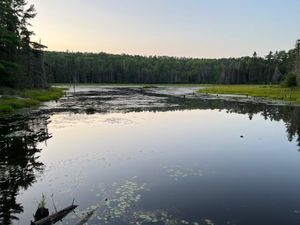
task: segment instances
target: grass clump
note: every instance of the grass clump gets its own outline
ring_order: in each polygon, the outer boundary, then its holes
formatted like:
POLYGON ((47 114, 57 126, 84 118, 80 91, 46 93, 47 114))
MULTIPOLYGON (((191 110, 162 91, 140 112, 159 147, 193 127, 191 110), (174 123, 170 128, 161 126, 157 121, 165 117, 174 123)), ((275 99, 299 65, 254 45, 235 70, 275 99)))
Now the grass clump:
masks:
POLYGON ((154 85, 147 85, 143 86, 143 89, 149 89, 154 88, 158 88, 158 86, 154 85))
POLYGON ((4 113, 10 113, 14 111, 13 107, 9 105, 3 104, 2 103, 0 99, 0 114, 1 112, 4 113))
POLYGON ((0 105, 6 105, 10 106, 14 109, 17 109, 27 107, 38 105, 40 103, 37 100, 31 99, 16 98, 10 97, 5 97, 0 100, 0 105))
POLYGON ((298 87, 292 89, 288 87, 285 87, 277 85, 215 85, 210 87, 199 90, 198 93, 215 94, 225 94, 240 95, 244 95, 254 97, 260 97, 268 99, 287 101, 291 101, 293 102, 300 103, 300 88, 298 87))
POLYGON ((0 98, 0 113, 10 113, 18 109, 30 107, 39 105, 39 101, 33 99, 29 99, 10 97, 4 97, 0 98))
POLYGON ((25 90, 5 89, 1 89, 0 92, 3 96, 0 96, 0 113, 9 113, 13 112, 18 109, 31 107, 36 106, 38 106, 41 102, 53 100, 57 100, 61 97, 62 97, 64 93, 64 89, 60 88, 50 88, 48 89, 41 89, 25 90))
POLYGON ((59 88, 50 88, 48 89, 41 89, 27 90, 23 91, 22 96, 28 98, 36 100, 42 102, 44 101, 57 100, 63 96, 63 89, 59 88))

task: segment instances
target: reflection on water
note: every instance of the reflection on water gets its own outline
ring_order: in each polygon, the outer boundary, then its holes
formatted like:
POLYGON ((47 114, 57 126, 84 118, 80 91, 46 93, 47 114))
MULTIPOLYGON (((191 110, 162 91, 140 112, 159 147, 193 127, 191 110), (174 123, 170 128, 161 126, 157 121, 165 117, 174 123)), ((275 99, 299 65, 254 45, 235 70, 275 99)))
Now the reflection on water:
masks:
POLYGON ((74 224, 91 210, 95 210, 95 214, 90 220, 91 224, 147 224, 151 223, 164 224, 298 224, 300 220, 300 199, 297 194, 300 187, 299 161, 297 149, 300 145, 300 108, 296 107, 270 105, 190 98, 184 99, 175 95, 170 96, 159 93, 148 93, 135 89, 119 89, 113 90, 109 89, 100 93, 89 89, 77 92, 75 97, 70 96, 57 103, 54 110, 49 110, 46 105, 41 111, 29 116, 19 116, 0 120, 0 224, 29 224, 35 210, 36 202, 43 192, 49 197, 54 192, 59 209, 69 204, 74 196, 80 206, 78 211, 64 220, 62 224, 74 224), (91 115, 84 114, 80 109, 90 105, 96 108, 98 113, 91 115), (53 136, 48 133, 48 128, 53 136))
POLYGON ((23 213, 23 205, 15 200, 21 189, 27 189, 30 185, 36 181, 36 176, 44 171, 43 163, 39 161, 38 153, 42 150, 36 147, 38 143, 46 140, 50 137, 47 132, 47 117, 40 116, 39 118, 17 118, 13 121, 7 120, 2 120, 0 128, 0 224, 11 224, 12 220, 18 219, 18 214, 23 213))
POLYGON ((233 113, 244 114, 248 115, 250 121, 256 115, 262 116, 266 120, 282 121, 285 123, 288 140, 292 141, 295 137, 300 148, 300 107, 282 106, 276 106, 261 104, 254 104, 242 103, 231 101, 205 100, 201 101, 195 100, 188 100, 184 102, 184 107, 191 109, 213 109, 224 110, 228 113, 233 113))

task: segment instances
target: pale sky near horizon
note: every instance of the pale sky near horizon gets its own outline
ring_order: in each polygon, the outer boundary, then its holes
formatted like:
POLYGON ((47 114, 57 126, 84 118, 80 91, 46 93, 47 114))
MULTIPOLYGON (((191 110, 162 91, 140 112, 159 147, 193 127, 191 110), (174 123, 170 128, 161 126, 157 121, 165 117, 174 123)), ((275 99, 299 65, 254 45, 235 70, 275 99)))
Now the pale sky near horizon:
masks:
POLYGON ((104 52, 118 54, 157 55, 204 58, 236 57, 250 55, 256 50, 259 56, 265 56, 270 50, 287 50, 293 48, 296 40, 300 38, 299 24, 300 20, 300 0, 29 0, 29 4, 35 4, 38 15, 32 22, 36 40, 41 39, 43 44, 47 45, 49 50, 95 52, 104 52))

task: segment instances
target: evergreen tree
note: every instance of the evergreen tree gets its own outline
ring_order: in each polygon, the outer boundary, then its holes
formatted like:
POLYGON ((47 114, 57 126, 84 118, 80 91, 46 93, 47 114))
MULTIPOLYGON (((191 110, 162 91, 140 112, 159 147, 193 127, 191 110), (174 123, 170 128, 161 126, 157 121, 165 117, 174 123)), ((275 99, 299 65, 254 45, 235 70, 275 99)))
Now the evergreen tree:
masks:
POLYGON ((295 48, 294 52, 295 50, 295 74, 297 77, 297 82, 300 83, 300 40, 299 38, 296 42, 295 48))
POLYGON ((46 87, 45 82, 36 81, 40 79, 44 80, 45 73, 40 73, 41 77, 35 78, 37 67, 41 67, 37 70, 43 71, 43 65, 40 63, 42 55, 42 49, 46 46, 43 46, 31 41, 31 37, 34 33, 28 29, 32 25, 28 22, 36 16, 35 10, 33 5, 27 7, 27 2, 24 0, 2 0, 0 3, 0 86, 19 87, 46 87))

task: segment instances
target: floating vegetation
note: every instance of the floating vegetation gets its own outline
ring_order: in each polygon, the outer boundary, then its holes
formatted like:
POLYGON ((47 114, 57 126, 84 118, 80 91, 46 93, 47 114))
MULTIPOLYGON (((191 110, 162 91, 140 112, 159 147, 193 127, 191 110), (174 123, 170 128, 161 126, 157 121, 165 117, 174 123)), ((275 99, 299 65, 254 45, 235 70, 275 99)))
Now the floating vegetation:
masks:
MULTIPOLYGON (((119 221, 123 223, 139 225, 151 223, 159 223, 167 225, 183 224, 187 224, 200 225, 196 222, 189 222, 189 221, 174 217, 174 215, 167 210, 142 211, 137 208, 138 203, 141 201, 142 197, 141 192, 146 190, 146 183, 138 184, 135 180, 136 176, 131 180, 126 180, 123 184, 114 183, 112 184, 113 193, 110 198, 105 198, 104 202, 93 207, 90 207, 86 210, 80 213, 83 215, 86 215, 86 213, 96 207, 100 207, 95 213, 95 220, 100 224, 114 222, 119 221)), ((96 194, 96 197, 100 197, 100 194, 96 194)), ((101 197, 107 196, 106 194, 101 197)))
POLYGON ((98 208, 98 206, 94 206, 90 211, 85 213, 84 217, 81 217, 81 220, 75 225, 83 225, 87 223, 89 219, 93 217, 95 212, 98 208))
POLYGON ((171 213, 167 210, 157 210, 153 211, 138 211, 134 212, 132 216, 132 220, 128 222, 130 224, 141 225, 143 224, 156 223, 168 225, 187 224, 195 225, 199 225, 199 223, 197 222, 190 222, 186 220, 175 217, 174 214, 171 213))
MULTIPOLYGON (((90 224, 125 224, 140 225, 152 223, 170 225, 184 224, 197 225, 201 224, 214 225, 212 221, 208 219, 202 220, 202 223, 187 220, 176 216, 177 214, 176 208, 174 212, 167 209, 147 210, 142 210, 139 207, 142 197, 143 191, 148 191, 146 184, 137 182, 137 176, 133 176, 132 178, 121 183, 114 183, 106 187, 101 183, 93 187, 88 188, 95 197, 96 202, 85 209, 80 211, 76 209, 76 214, 70 215, 64 219, 63 224, 67 225, 78 224, 85 224, 88 220, 90 224)), ((192 170, 188 169, 182 170, 180 171, 185 171, 184 174, 200 175, 192 170)), ((177 166, 177 170, 179 170, 177 166)))
POLYGON ((300 214, 300 210, 294 210, 295 215, 296 214, 300 214))
MULTIPOLYGON (((103 205, 100 210, 98 210, 96 217, 100 223, 107 223, 114 219, 124 219, 128 214, 132 214, 132 208, 141 200, 141 196, 140 192, 145 190, 145 184, 139 184, 134 181, 126 180, 123 184, 119 185, 116 182, 112 185, 115 190, 111 197, 105 199, 103 205)), ((100 194, 96 194, 96 197, 100 197, 100 194)))
POLYGON ((182 178, 190 176, 202 176, 202 171, 200 170, 194 170, 190 168, 186 168, 181 166, 165 166, 164 168, 169 176, 177 180, 180 178, 182 178))
POLYGON ((150 223, 162 223, 166 225, 171 225, 180 224, 180 220, 179 220, 175 218, 165 210, 158 210, 154 211, 138 211, 133 213, 132 220, 128 222, 131 224, 140 225, 150 223))
POLYGON ((140 185, 135 182, 127 180, 125 183, 117 188, 115 193, 116 195, 114 199, 111 199, 107 201, 107 205, 110 210, 110 217, 115 218, 119 218, 123 215, 136 203, 141 200, 141 195, 137 193, 145 189, 145 184, 140 185))
MULTIPOLYGON (((155 223, 168 225, 183 224, 199 225, 198 222, 189 221, 175 216, 177 213, 170 213, 169 209, 155 210, 141 210, 138 206, 142 199, 142 192, 148 190, 145 183, 137 183, 137 176, 133 176, 133 178, 122 183, 114 183, 108 188, 110 193, 106 192, 104 187, 100 184, 96 187, 97 191, 94 195, 98 199, 96 204, 87 208, 86 210, 76 213, 80 219, 89 216, 91 211, 95 212, 91 220, 91 222, 98 224, 121 223, 140 225, 144 224, 155 223)), ((203 174, 199 171, 195 171, 191 169, 178 166, 166 167, 169 175, 176 178, 190 176, 198 176, 203 174)), ((208 219, 202 222, 208 225, 215 225, 208 219)), ((68 222, 74 221, 73 217, 68 222)), ((93 192, 95 191, 92 187, 93 192)))
POLYGON ((212 220, 208 219, 205 219, 204 222, 208 225, 215 225, 215 224, 212 220))

